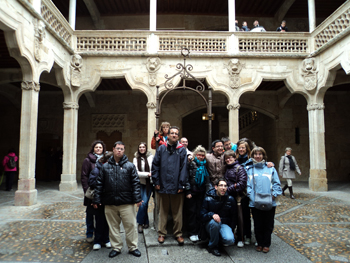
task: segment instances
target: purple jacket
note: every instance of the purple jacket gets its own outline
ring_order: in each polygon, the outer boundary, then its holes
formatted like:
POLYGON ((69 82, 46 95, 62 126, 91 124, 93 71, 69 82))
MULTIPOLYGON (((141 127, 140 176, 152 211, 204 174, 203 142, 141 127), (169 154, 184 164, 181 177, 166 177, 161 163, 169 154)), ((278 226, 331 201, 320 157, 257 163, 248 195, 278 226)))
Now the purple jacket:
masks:
POLYGON ((231 165, 226 165, 227 170, 226 168, 225 178, 227 181, 228 188, 227 190, 229 195, 236 197, 238 194, 242 194, 242 192, 246 190, 247 186, 247 175, 246 171, 243 166, 239 166, 238 160, 231 165), (236 188, 235 186, 236 183, 236 188))
MULTIPOLYGON (((94 154, 90 153, 89 153, 83 162, 81 172, 81 181, 84 192, 84 194, 85 194, 89 186, 88 182, 90 173, 95 167, 96 162, 97 158, 94 154)), ((89 199, 84 196, 84 206, 90 206, 92 202, 93 201, 89 199)))
POLYGON ((5 172, 10 171, 17 171, 17 166, 14 168, 9 168, 7 165, 8 160, 9 162, 9 157, 7 156, 11 156, 14 157, 16 162, 18 161, 18 157, 15 155, 16 154, 12 152, 10 153, 4 157, 3 161, 2 165, 3 163, 4 170, 5 172))

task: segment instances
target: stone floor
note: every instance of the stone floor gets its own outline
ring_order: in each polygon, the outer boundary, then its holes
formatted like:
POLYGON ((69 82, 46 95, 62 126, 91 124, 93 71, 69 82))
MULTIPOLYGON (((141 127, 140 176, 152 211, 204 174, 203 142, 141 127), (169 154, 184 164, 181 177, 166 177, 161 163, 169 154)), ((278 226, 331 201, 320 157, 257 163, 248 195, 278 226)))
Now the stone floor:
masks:
MULTIPOLYGON (((295 183, 294 190, 297 199, 293 200, 288 197, 288 189, 285 197, 279 197, 280 204, 276 211, 274 235, 270 253, 265 255, 254 251, 253 245, 240 249, 236 247, 224 248, 223 257, 217 258, 206 252, 203 244, 194 245, 187 239, 184 247, 178 247, 175 241, 169 237, 162 246, 157 243, 157 233, 149 228, 143 235, 139 235, 139 245, 143 256, 137 259, 128 254, 123 250, 124 257, 119 258, 124 262, 162 262, 168 256, 167 262, 180 262, 190 258, 190 262, 282 262, 289 258, 288 262, 350 262, 350 183, 346 184, 329 183, 329 192, 316 193, 309 191, 306 183, 295 183), (174 254, 176 259, 170 259, 170 254, 174 254), (259 255, 254 260, 253 255, 259 255), (280 249, 284 246, 285 250, 280 249)), ((7 262, 114 262, 108 255, 109 250, 103 248, 98 252, 92 251, 92 245, 85 241, 85 215, 82 203, 82 190, 66 193, 58 191, 58 183, 37 183, 38 203, 30 207, 14 207, 14 192, 0 191, 0 261, 7 262)), ((151 203, 150 208, 150 215, 153 207, 151 203)))

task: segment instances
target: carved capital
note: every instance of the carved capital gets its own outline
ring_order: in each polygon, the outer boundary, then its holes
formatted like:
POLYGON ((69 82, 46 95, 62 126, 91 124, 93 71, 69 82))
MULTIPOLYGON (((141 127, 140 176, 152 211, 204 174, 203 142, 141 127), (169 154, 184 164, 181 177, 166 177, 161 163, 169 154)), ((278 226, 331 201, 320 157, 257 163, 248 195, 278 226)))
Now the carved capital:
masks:
POLYGON ((323 104, 313 103, 315 104, 311 104, 307 105, 307 109, 308 111, 317 110, 324 110, 325 108, 324 104, 322 103, 323 104))
POLYGON ((147 108, 151 109, 155 109, 156 107, 156 103, 152 102, 148 102, 146 105, 147 108))
POLYGON ((63 109, 74 109, 78 110, 79 108, 79 107, 78 103, 74 102, 63 102, 63 109))
POLYGON ((71 70, 71 83, 72 87, 80 87, 81 83, 81 77, 82 79, 81 73, 81 69, 83 65, 83 61, 81 56, 77 54, 75 54, 71 56, 70 68, 71 70))
POLYGON ((34 90, 38 92, 40 91, 40 84, 33 81, 23 81, 21 84, 22 91, 23 90, 34 90))
POLYGON ((238 104, 228 104, 227 107, 228 110, 239 110, 240 106, 240 104, 236 103, 238 104))

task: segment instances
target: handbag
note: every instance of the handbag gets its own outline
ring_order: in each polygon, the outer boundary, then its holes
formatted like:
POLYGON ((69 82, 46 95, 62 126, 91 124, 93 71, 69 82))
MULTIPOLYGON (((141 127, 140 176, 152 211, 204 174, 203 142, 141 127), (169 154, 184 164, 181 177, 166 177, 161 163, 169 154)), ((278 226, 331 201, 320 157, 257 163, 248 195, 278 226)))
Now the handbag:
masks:
POLYGON ((90 188, 91 187, 89 187, 86 192, 85 195, 85 197, 92 200, 94 198, 95 190, 90 188))
POLYGON ((255 184, 254 167, 253 169, 253 180, 255 196, 254 201, 254 207, 259 210, 268 211, 272 209, 272 194, 270 193, 257 193, 255 190, 255 184))

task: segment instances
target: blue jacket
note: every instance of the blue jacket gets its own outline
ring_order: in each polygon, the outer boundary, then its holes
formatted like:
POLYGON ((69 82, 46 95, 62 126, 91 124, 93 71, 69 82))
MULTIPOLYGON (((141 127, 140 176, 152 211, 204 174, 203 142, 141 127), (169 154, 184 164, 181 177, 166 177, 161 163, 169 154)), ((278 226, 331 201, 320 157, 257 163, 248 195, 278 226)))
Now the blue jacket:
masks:
MULTIPOLYGON (((260 193, 271 193, 275 197, 282 194, 282 191, 280 182, 277 171, 274 167, 268 168, 266 163, 260 164, 262 163, 255 164, 251 163, 247 168, 248 181, 247 184, 247 196, 250 198, 249 207, 254 207, 255 192, 260 193), (253 170, 255 175, 253 182, 253 170), (253 184, 255 180, 255 185, 253 184)), ((273 207, 277 206, 277 205, 274 199, 272 203, 273 207)))
POLYGON ((170 194, 177 194, 178 190, 181 189, 185 190, 187 179, 187 151, 178 141, 177 144, 172 146, 168 144, 159 146, 154 157, 152 165, 152 172, 151 172, 154 186, 160 185, 159 193, 170 194))

